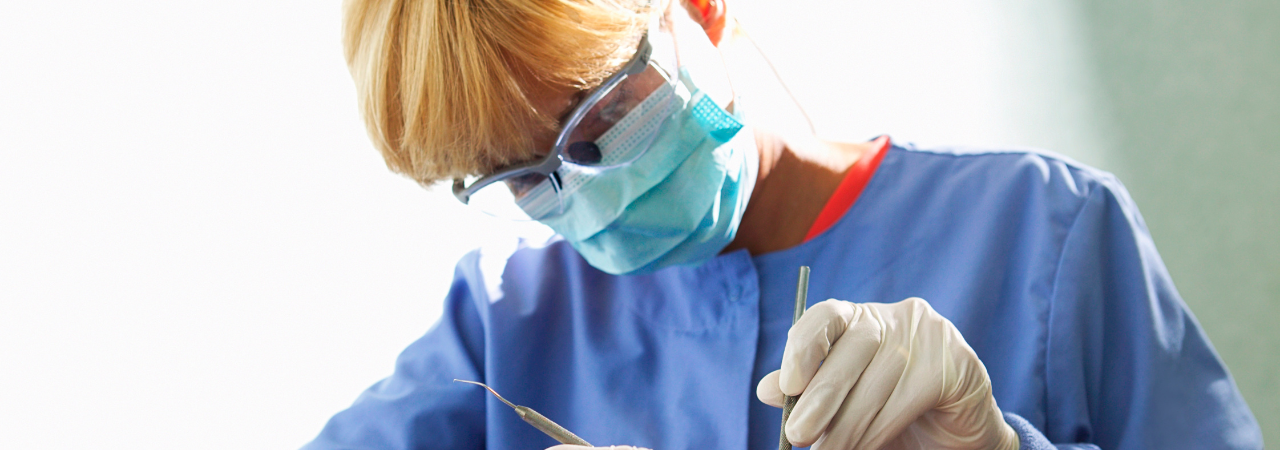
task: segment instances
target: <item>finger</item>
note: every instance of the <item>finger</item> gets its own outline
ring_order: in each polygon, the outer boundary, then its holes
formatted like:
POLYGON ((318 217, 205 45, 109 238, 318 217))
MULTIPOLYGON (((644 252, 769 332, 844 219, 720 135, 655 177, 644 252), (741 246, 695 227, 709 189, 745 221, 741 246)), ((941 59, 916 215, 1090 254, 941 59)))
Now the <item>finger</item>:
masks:
POLYGON ((549 450, 597 450, 601 449, 614 450, 649 450, 643 448, 627 446, 594 447, 573 445, 559 445, 546 449, 549 450))
POLYGON ((784 395, 780 390, 778 381, 779 371, 773 371, 762 378, 757 387, 757 396, 761 402, 774 407, 781 408, 785 400, 784 395))
MULTIPOLYGON (((831 420, 825 432, 814 445, 814 450, 864 448, 855 446, 862 440, 871 422, 880 415, 886 400, 895 393, 910 356, 910 348, 903 345, 904 341, 899 325, 889 318, 873 304, 868 303, 864 312, 869 318, 874 318, 882 328, 882 341, 879 348, 831 420)), ((792 431, 788 428, 788 436, 792 431)))
POLYGON ((856 312, 846 331, 833 345, 829 354, 812 379, 792 411, 787 424, 787 436, 794 446, 804 447, 811 445, 823 434, 880 347, 882 326, 874 317, 868 314, 866 306, 851 304, 856 312))
POLYGON ((807 310, 804 316, 789 330, 782 361, 779 385, 783 393, 794 396, 802 393, 837 339, 844 333, 846 326, 856 313, 852 303, 831 299, 817 304, 807 310))
POLYGON ((952 324, 934 310, 923 299, 911 298, 898 303, 877 306, 901 318, 899 322, 910 325, 910 329, 903 333, 918 350, 909 358, 902 377, 895 392, 885 402, 880 414, 868 425, 859 445, 868 448, 879 448, 900 435, 913 423, 922 416, 935 408, 944 398, 944 380, 955 380, 957 373, 950 359, 951 341, 955 339, 963 340, 952 324))

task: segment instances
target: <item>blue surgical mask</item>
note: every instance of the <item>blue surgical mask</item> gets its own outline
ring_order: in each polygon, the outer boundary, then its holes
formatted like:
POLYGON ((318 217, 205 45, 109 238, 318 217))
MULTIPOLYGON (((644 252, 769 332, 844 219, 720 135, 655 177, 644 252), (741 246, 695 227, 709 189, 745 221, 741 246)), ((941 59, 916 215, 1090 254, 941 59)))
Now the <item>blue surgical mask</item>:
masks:
POLYGON ((520 203, 529 214, 562 235, 592 266, 612 274, 643 273, 679 264, 698 264, 715 256, 734 239, 756 180, 759 156, 752 132, 742 132, 740 101, 735 103, 733 115, 696 87, 687 69, 680 70, 680 82, 661 86, 596 142, 604 154, 626 159, 626 155, 638 153, 642 155, 627 165, 603 170, 566 164, 559 169, 565 205, 557 210, 540 206, 539 196, 529 196, 520 203))

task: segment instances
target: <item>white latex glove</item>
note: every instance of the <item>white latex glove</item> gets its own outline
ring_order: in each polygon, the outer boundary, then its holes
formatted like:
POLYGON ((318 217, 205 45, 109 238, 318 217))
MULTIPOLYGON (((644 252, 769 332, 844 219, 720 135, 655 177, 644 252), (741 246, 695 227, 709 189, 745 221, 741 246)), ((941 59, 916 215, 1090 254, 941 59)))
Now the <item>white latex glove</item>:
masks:
POLYGON ((649 449, 627 446, 592 447, 564 444, 548 448, 547 450, 597 450, 601 449, 614 450, 647 450, 649 449))
POLYGON ((1014 430, 1007 424, 991 393, 991 384, 984 366, 951 322, 937 313, 923 299, 911 298, 894 304, 858 303, 830 300, 812 306, 789 332, 780 370, 767 374, 758 385, 757 394, 762 402, 781 408, 784 396, 802 394, 784 427, 789 441, 797 447, 810 446, 823 450, 869 449, 1017 449, 1020 443, 1014 430))

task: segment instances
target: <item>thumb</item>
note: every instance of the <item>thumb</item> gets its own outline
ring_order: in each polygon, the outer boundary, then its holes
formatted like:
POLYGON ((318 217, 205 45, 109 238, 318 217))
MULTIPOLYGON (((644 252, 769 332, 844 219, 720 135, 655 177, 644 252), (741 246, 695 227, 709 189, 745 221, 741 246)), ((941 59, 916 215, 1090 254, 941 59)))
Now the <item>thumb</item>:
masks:
POLYGON ((780 375, 780 371, 773 371, 762 378, 757 387, 757 396, 761 402, 778 408, 782 407, 785 400, 784 394, 780 389, 779 379, 780 375))

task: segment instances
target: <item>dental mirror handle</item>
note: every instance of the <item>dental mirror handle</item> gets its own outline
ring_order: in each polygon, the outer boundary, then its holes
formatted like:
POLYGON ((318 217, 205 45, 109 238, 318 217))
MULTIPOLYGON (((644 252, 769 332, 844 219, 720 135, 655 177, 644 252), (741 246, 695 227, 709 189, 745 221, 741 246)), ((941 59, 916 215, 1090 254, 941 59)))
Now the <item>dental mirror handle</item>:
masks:
POLYGON ((528 407, 516 405, 508 401, 487 385, 482 383, 464 380, 454 379, 453 381, 477 385, 483 387, 504 403, 513 408, 519 417, 539 430, 561 443, 592 447, 589 443, 563 427, 534 410, 528 407))

